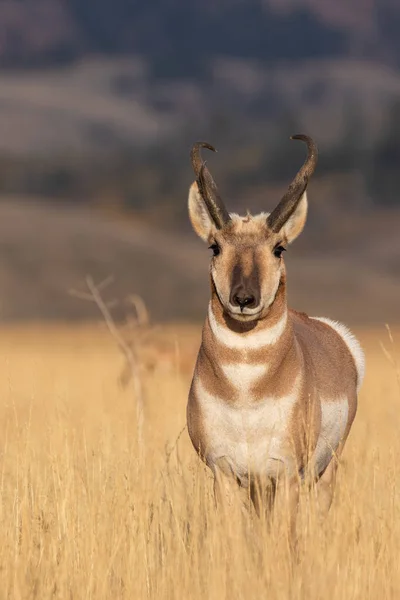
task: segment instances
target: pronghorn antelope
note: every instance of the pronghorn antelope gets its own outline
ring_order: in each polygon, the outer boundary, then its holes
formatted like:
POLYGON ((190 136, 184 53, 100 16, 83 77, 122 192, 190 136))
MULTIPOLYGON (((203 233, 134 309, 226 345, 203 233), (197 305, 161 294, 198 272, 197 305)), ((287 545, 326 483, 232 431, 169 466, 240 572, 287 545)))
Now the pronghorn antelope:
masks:
POLYGON ((364 376, 364 357, 359 343, 344 325, 325 318, 311 317, 287 308, 286 275, 283 253, 304 228, 307 212, 307 184, 317 164, 317 148, 310 136, 296 135, 291 138, 307 143, 308 156, 283 197, 272 213, 241 217, 226 210, 213 179, 200 154, 201 148, 215 149, 207 143, 197 142, 190 153, 196 180, 190 187, 188 203, 190 219, 195 232, 208 244, 213 253, 210 269, 211 296, 187 406, 188 429, 193 445, 213 472, 216 501, 230 504, 234 496, 250 497, 259 515, 263 499, 269 499, 265 506, 268 513, 283 488, 290 507, 290 524, 292 532, 295 527, 300 482, 309 474, 316 481, 318 501, 322 514, 326 514, 331 504, 338 461, 356 414, 358 392, 364 376))

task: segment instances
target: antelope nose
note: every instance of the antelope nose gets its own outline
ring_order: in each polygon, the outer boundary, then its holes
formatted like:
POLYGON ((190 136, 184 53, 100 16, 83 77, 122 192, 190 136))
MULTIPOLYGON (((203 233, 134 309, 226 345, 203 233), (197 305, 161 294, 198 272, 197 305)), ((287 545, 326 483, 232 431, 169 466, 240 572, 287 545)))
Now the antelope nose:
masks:
POLYGON ((255 299, 254 295, 239 295, 237 294, 233 296, 234 304, 238 305, 243 311, 243 308, 248 307, 250 308, 255 306, 255 299))

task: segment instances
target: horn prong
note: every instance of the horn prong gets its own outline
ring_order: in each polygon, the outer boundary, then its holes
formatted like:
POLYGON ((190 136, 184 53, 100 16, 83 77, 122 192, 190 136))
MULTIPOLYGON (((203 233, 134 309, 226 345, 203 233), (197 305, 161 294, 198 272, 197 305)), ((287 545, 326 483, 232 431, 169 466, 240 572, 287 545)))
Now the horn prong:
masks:
POLYGON ((193 169, 196 176, 196 181, 201 195, 205 203, 210 215, 218 229, 222 229, 231 219, 229 214, 220 196, 216 185, 206 165, 201 156, 201 148, 205 148, 217 153, 216 148, 207 142, 198 142, 193 145, 190 155, 193 169))
POLYGON ((289 186, 287 191, 277 206, 267 218, 267 223, 270 229, 276 233, 280 231, 286 222, 294 212, 307 187, 310 178, 314 172, 317 164, 318 156, 318 149, 316 144, 312 138, 304 134, 294 134, 289 139, 304 141, 307 145, 308 152, 306 160, 289 186))

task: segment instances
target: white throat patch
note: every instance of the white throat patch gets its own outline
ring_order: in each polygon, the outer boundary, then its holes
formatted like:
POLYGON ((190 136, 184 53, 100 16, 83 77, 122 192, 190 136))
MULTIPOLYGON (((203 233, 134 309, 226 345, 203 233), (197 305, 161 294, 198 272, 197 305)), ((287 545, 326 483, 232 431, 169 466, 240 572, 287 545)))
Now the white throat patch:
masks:
POLYGON ((212 332, 219 342, 232 349, 245 350, 255 350, 267 346, 275 344, 281 337, 285 329, 287 322, 287 312, 286 310, 279 321, 273 326, 253 333, 243 334, 236 333, 221 325, 217 322, 210 303, 208 313, 209 322, 212 332))
POLYGON ((252 364, 244 362, 239 363, 233 363, 221 365, 222 370, 230 382, 241 395, 249 395, 252 388, 261 377, 267 373, 268 366, 265 364, 252 364))

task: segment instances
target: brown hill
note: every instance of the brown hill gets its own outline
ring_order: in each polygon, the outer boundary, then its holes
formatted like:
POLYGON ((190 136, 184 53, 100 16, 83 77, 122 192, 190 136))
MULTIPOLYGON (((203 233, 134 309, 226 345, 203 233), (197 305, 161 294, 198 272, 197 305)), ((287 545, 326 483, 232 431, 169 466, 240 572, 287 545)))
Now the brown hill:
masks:
MULTIPOLYGON (((139 54, 154 58, 161 66, 163 54, 168 58, 180 56, 183 64, 198 45, 196 38, 202 39, 208 30, 208 44, 202 48, 202 55, 245 56, 251 58, 280 58, 296 60, 305 53, 308 57, 321 55, 328 56, 370 57, 374 55, 384 61, 397 62, 397 28, 400 12, 398 3, 391 0, 307 0, 249 0, 245 3, 209 0, 201 3, 182 0, 156 1, 151 3, 101 0, 26 0, 22 2, 1 2, 0 7, 0 20, 1 34, 0 55, 3 64, 26 66, 54 63, 99 52, 106 54, 122 53, 139 54), (286 43, 279 46, 279 34, 287 36, 286 43), (193 35, 186 36, 186 30, 191 30, 193 35), (273 44, 267 43, 272 36, 273 44)), ((188 76, 196 59, 186 71, 188 76)))
MULTIPOLYGON (((90 319, 99 317, 96 306, 70 296, 69 289, 85 289, 85 277, 90 274, 98 283, 111 275, 115 281, 105 292, 105 300, 119 300, 113 314, 120 317, 127 315, 126 297, 134 293, 141 295, 155 320, 199 320, 204 317, 208 295, 208 250, 192 235, 171 233, 158 230, 138 221, 122 222, 88 211, 65 209, 52 210, 47 206, 28 198, 19 202, 9 199, 0 204, 0 316, 3 321, 50 319, 90 319)), ((399 212, 355 220, 342 227, 338 216, 337 228, 319 234, 325 241, 316 245, 316 237, 306 232, 290 250, 285 260, 288 266, 290 305, 314 314, 323 314, 349 322, 394 322, 399 320, 400 292, 400 273, 399 212)))

